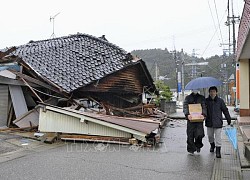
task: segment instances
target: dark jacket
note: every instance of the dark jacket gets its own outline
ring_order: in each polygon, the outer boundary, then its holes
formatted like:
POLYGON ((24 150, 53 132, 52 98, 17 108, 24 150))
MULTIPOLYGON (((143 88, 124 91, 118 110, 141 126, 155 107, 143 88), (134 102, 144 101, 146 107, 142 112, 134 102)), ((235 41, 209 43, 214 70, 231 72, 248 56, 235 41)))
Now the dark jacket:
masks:
POLYGON ((206 98, 207 114, 207 116, 205 122, 205 126, 209 127, 218 128, 222 128, 223 124, 223 120, 222 113, 223 113, 226 119, 228 124, 231 124, 231 118, 228 109, 225 104, 223 99, 222 99, 217 96, 213 99, 209 96, 210 97, 206 98))
POLYGON ((190 95, 186 96, 185 100, 183 104, 183 112, 187 120, 187 116, 190 114, 189 111, 188 104, 201 104, 202 108, 202 114, 205 118, 207 115, 207 114, 205 102, 205 98, 204 96, 197 93, 198 94, 191 93, 190 95))

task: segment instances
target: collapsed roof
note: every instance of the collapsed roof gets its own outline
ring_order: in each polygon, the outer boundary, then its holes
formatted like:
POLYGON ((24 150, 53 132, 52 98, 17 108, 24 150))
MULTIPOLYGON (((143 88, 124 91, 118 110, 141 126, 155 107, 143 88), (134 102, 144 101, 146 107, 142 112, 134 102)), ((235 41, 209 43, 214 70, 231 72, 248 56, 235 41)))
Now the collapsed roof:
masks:
POLYGON ((31 41, 27 44, 12 48, 5 51, 0 52, 2 56, 1 63, 8 62, 13 59, 17 61, 30 73, 56 87, 61 91, 68 93, 70 93, 82 87, 84 87, 118 71, 130 66, 139 65, 141 70, 140 74, 143 85, 155 89, 153 82, 144 62, 139 59, 135 59, 133 56, 117 46, 109 42, 104 37, 98 38, 90 35, 77 33, 79 34, 69 36, 39 41, 31 41))
POLYGON ((157 134, 159 126, 165 121, 166 114, 161 112, 157 111, 155 104, 149 104, 145 103, 146 96, 143 96, 145 92, 157 92, 150 74, 144 62, 140 59, 133 56, 117 46, 107 41, 105 37, 98 38, 90 35, 77 33, 79 34, 39 41, 31 41, 24 45, 0 50, 0 63, 1 67, 0 84, 4 92, 0 98, 5 102, 3 106, 5 108, 3 124, 8 124, 8 127, 12 123, 23 128, 37 126, 45 132, 59 132, 81 134, 109 136, 117 136, 134 137, 142 141, 147 141, 157 134), (58 112, 58 118, 54 117, 51 120, 45 111, 45 106, 47 110, 52 107, 53 112, 58 112), (119 118, 116 116, 137 117, 148 117, 148 120, 137 119, 119 118), (43 111, 38 110, 37 102, 43 107, 43 111), (84 128, 90 131, 78 131, 77 128, 84 128), (71 114, 73 121, 68 121, 71 114), (65 130, 65 127, 73 127, 74 128, 65 130), (83 109, 85 114, 79 114, 83 109), (65 111, 68 107, 72 111, 65 111), (47 124, 47 121, 54 124, 47 124), (109 116, 104 117, 104 113, 109 116))

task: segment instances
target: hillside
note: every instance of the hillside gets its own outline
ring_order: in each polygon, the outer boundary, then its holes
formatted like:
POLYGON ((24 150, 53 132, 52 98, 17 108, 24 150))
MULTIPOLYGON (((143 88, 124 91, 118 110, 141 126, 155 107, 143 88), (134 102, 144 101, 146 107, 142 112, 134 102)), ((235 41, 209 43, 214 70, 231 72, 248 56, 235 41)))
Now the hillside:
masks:
POLYGON ((224 82, 228 82, 229 77, 234 73, 235 67, 233 60, 233 56, 220 56, 216 55, 206 59, 188 55, 185 51, 183 54, 179 51, 176 52, 176 61, 175 63, 174 53, 170 52, 166 49, 147 49, 145 50, 135 50, 130 53, 142 59, 146 64, 154 80, 156 79, 156 70, 158 68, 157 77, 162 76, 166 76, 164 77, 168 78, 163 81, 172 89, 176 89, 177 85, 176 76, 177 78, 176 67, 178 72, 181 72, 181 63, 184 58, 184 74, 185 78, 184 79, 185 85, 191 80, 196 77, 205 76, 212 76, 224 82), (194 62, 199 63, 203 62, 208 62, 208 65, 199 65, 197 66, 187 65, 194 62))

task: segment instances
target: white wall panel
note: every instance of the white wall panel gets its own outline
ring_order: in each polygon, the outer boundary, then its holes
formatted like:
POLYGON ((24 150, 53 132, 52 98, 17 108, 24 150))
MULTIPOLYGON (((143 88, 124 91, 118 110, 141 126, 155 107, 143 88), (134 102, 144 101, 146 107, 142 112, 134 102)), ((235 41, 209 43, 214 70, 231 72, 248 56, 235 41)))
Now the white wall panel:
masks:
POLYGON ((80 118, 71 116, 57 112, 52 111, 48 110, 44 111, 42 107, 40 111, 39 124, 39 130, 43 132, 54 132, 73 133, 80 134, 99 135, 104 136, 125 137, 131 137, 131 134, 123 131, 98 124, 88 121, 84 122, 80 122, 80 118))

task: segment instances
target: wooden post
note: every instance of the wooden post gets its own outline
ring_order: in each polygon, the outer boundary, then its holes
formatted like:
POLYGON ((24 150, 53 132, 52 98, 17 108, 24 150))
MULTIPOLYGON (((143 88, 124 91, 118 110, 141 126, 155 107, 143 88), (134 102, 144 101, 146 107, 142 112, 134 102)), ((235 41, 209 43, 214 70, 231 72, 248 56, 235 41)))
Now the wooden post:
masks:
POLYGON ((27 85, 34 94, 39 100, 39 101, 43 103, 43 101, 33 89, 22 77, 21 80, 25 83, 23 84, 27 85))

